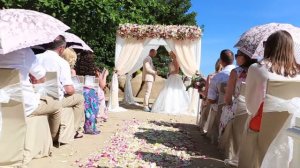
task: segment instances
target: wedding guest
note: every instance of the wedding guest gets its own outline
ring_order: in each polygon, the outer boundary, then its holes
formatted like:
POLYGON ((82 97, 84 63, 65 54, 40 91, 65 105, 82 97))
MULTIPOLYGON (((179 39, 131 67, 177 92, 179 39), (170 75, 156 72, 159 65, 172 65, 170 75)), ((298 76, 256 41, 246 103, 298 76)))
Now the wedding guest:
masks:
POLYGON ((66 48, 62 54, 62 58, 63 58, 69 63, 71 70, 71 74, 72 78, 74 76, 76 76, 76 72, 74 68, 75 65, 77 60, 77 55, 75 51, 71 48, 66 48))
POLYGON ((219 133, 219 124, 221 115, 221 111, 223 104, 224 106, 224 101, 225 87, 229 78, 229 75, 232 69, 236 68, 233 64, 234 59, 234 55, 232 51, 228 49, 226 49, 221 51, 220 56, 221 65, 224 67, 222 71, 216 74, 211 80, 211 82, 208 89, 208 93, 207 98, 209 103, 212 104, 217 104, 218 106, 210 111, 213 122, 212 127, 207 129, 211 129, 211 133, 209 131, 207 135, 211 138, 212 143, 216 143, 219 133))
POLYGON ((49 121, 50 129, 53 140, 55 140, 57 137, 60 124, 60 111, 62 106, 61 101, 55 100, 51 97, 47 96, 41 96, 34 91, 32 83, 41 83, 45 82, 45 77, 46 71, 38 62, 36 57, 33 52, 30 48, 25 48, 23 49, 17 50, 4 55, 0 54, 1 59, 0 62, 0 68, 11 68, 19 70, 23 95, 24 104, 25 116, 30 117, 40 115, 46 115, 49 117, 49 121), (30 81, 30 76, 31 76, 32 84, 30 81))
POLYGON ((220 59, 217 59, 216 63, 215 64, 215 72, 208 75, 206 80, 205 89, 204 93, 202 94, 203 102, 202 100, 201 111, 201 115, 199 125, 200 131, 204 133, 203 135, 205 135, 207 131, 207 130, 203 129, 207 121, 208 122, 207 124, 208 126, 209 122, 208 118, 212 103, 211 105, 207 100, 208 89, 210 84, 211 79, 218 73, 222 70, 222 67, 220 59))
POLYGON ((48 50, 41 54, 38 54, 37 57, 40 64, 49 72, 57 72, 60 88, 59 95, 60 93, 60 99, 62 103, 63 108, 72 108, 74 113, 74 124, 75 132, 74 138, 79 138, 83 137, 81 130, 83 126, 84 120, 84 99, 82 95, 75 93, 73 82, 71 76, 71 71, 69 63, 61 57, 61 56, 65 49, 66 45, 65 36, 59 35, 54 41, 48 44, 48 50))
MULTIPOLYGON (((264 57, 261 63, 257 63, 250 66, 247 77, 246 82, 247 84, 245 96, 247 109, 248 109, 251 118, 245 139, 242 141, 240 154, 239 159, 239 168, 248 168, 259 167, 263 159, 268 146, 261 146, 258 144, 258 140, 261 122, 261 118, 263 114, 263 106, 264 100, 266 93, 267 80, 291 81, 300 80, 300 66, 296 63, 294 53, 294 44, 293 39, 287 31, 281 30, 270 35, 265 43, 264 57)), ((265 141, 271 143, 272 139, 266 137, 265 141)), ((276 122, 272 123, 269 123, 270 125, 277 124, 276 122)))
POLYGON ((219 146, 223 149, 225 149, 225 153, 226 157, 225 163, 229 164, 233 166, 238 166, 238 156, 242 137, 246 120, 248 116, 245 103, 245 97, 241 93, 242 89, 242 85, 245 84, 246 79, 249 66, 258 61, 255 59, 251 59, 251 57, 239 50, 235 56, 238 67, 232 70, 230 74, 229 79, 227 83, 227 87, 225 92, 224 101, 226 105, 223 107, 222 112, 219 131, 220 135, 219 146))
POLYGON ((83 76, 87 75, 91 76, 95 76, 95 70, 96 66, 95 65, 94 54, 92 52, 88 51, 82 51, 78 54, 78 58, 76 64, 75 63, 75 68, 77 75, 81 75, 83 76))
POLYGON ((104 68, 102 72, 101 73, 99 68, 96 68, 96 76, 99 80, 99 84, 98 93, 100 105, 99 110, 99 116, 98 116, 102 121, 106 122, 108 118, 108 109, 106 105, 105 99, 105 95, 104 90, 105 89, 107 85, 106 81, 107 77, 109 74, 108 70, 104 68))
POLYGON ((76 70, 79 75, 83 75, 84 76, 86 75, 95 76, 98 78, 99 82, 99 86, 97 90, 98 94, 99 104, 99 111, 97 117, 101 119, 99 120, 106 121, 107 121, 108 117, 108 109, 106 106, 105 99, 105 95, 104 90, 107 86, 106 80, 109 73, 107 69, 106 71, 105 67, 102 72, 101 72, 99 68, 96 67, 94 58, 94 54, 90 52, 84 51, 79 54, 79 58, 76 64, 76 70))

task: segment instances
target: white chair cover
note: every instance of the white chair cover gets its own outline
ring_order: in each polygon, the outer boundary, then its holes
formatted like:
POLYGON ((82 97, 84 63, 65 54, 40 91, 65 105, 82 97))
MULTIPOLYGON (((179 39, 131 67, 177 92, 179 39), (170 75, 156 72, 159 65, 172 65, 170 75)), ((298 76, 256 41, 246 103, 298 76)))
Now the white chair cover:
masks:
MULTIPOLYGON (((266 99, 264 106, 264 112, 283 112, 287 111, 291 114, 285 122, 283 126, 269 147, 267 152, 264 158, 262 163, 261 168, 278 168, 289 167, 289 165, 293 158, 293 140, 290 136, 289 138, 286 132, 288 128, 295 126, 295 117, 300 117, 300 97, 296 97, 289 100, 285 100, 280 98, 269 95, 268 96, 267 94, 266 99)), ((296 158, 294 159, 298 159, 300 158, 296 158)))

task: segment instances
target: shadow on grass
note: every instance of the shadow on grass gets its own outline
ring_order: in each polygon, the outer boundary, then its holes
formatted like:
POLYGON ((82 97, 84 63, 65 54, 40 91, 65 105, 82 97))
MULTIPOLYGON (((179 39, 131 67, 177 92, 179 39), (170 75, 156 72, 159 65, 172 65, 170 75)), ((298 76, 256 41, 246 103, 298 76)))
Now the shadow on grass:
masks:
POLYGON ((158 154, 149 152, 136 152, 136 155, 139 155, 141 159, 142 159, 152 165, 150 166, 151 168, 155 162, 155 166, 173 168, 180 168, 184 167, 195 168, 205 168, 203 167, 210 168, 223 168, 225 167, 223 162, 224 161, 213 158, 207 158, 194 156, 192 157, 188 160, 186 160, 177 156, 168 154, 166 153, 162 153, 158 154))
POLYGON ((157 143, 162 144, 165 146, 176 149, 177 150, 182 150, 192 152, 194 148, 190 137, 182 131, 173 131, 163 130, 159 130, 144 128, 138 128, 142 131, 134 133, 134 136, 140 139, 143 139, 147 141, 147 143, 155 144, 157 143))
MULTIPOLYGON (((155 154, 157 153, 143 152, 136 152, 136 155, 139 155, 141 159, 142 159, 150 164, 156 163, 155 164, 156 166, 165 167, 186 167, 190 167, 191 165, 191 161, 189 160, 185 160, 178 157, 179 156, 172 155, 165 153, 155 154)), ((152 167, 151 165, 150 167, 152 167)))
POLYGON ((120 102, 120 107, 122 107, 126 109, 135 110, 143 110, 143 106, 142 105, 137 103, 135 104, 129 104, 122 102, 120 102))
POLYGON ((192 167, 218 167, 216 168, 224 167, 224 162, 223 164, 224 157, 222 153, 218 149, 216 145, 211 144, 209 139, 201 135, 201 133, 198 128, 196 124, 177 123, 161 121, 153 121, 153 120, 148 122, 160 126, 177 128, 179 130, 177 131, 159 130, 144 128, 141 126, 139 129, 142 131, 134 133, 137 138, 146 140, 147 143, 153 144, 158 143, 168 147, 173 148, 176 150, 183 150, 188 153, 193 155, 192 162, 193 162, 192 167))

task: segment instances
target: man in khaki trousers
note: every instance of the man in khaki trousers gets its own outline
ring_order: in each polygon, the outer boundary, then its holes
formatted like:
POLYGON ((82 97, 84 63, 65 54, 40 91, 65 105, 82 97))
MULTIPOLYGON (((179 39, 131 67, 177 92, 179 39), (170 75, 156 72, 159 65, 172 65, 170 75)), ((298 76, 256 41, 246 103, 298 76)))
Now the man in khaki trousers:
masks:
POLYGON ((62 54, 66 46, 66 42, 64 36, 59 35, 54 41, 48 44, 47 48, 48 50, 41 54, 38 54, 37 57, 39 62, 47 71, 52 72, 57 72, 58 76, 60 91, 59 91, 61 103, 63 108, 72 108, 74 115, 74 123, 75 133, 74 138, 80 138, 83 136, 81 132, 85 120, 84 107, 84 100, 83 95, 75 93, 74 85, 71 76, 71 71, 69 63, 61 57, 62 54))
POLYGON ((154 80, 155 82, 155 77, 157 74, 157 70, 156 72, 153 64, 152 59, 152 58, 156 56, 157 52, 155 49, 151 49, 148 56, 144 59, 143 65, 142 82, 141 88, 139 90, 137 94, 138 95, 146 83, 146 91, 145 93, 143 107, 144 105, 144 111, 149 112, 151 111, 149 107, 149 99, 151 92, 153 84, 154 80))

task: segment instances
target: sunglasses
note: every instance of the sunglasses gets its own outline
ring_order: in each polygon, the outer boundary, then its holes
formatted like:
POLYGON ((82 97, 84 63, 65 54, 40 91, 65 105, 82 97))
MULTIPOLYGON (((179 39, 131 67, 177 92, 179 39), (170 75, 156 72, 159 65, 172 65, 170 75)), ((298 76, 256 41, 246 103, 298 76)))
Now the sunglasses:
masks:
POLYGON ((263 44, 262 42, 264 49, 266 45, 266 41, 263 41, 263 44))
POLYGON ((235 58, 239 57, 237 56, 242 56, 244 55, 240 53, 236 53, 238 54, 235 54, 235 58))

